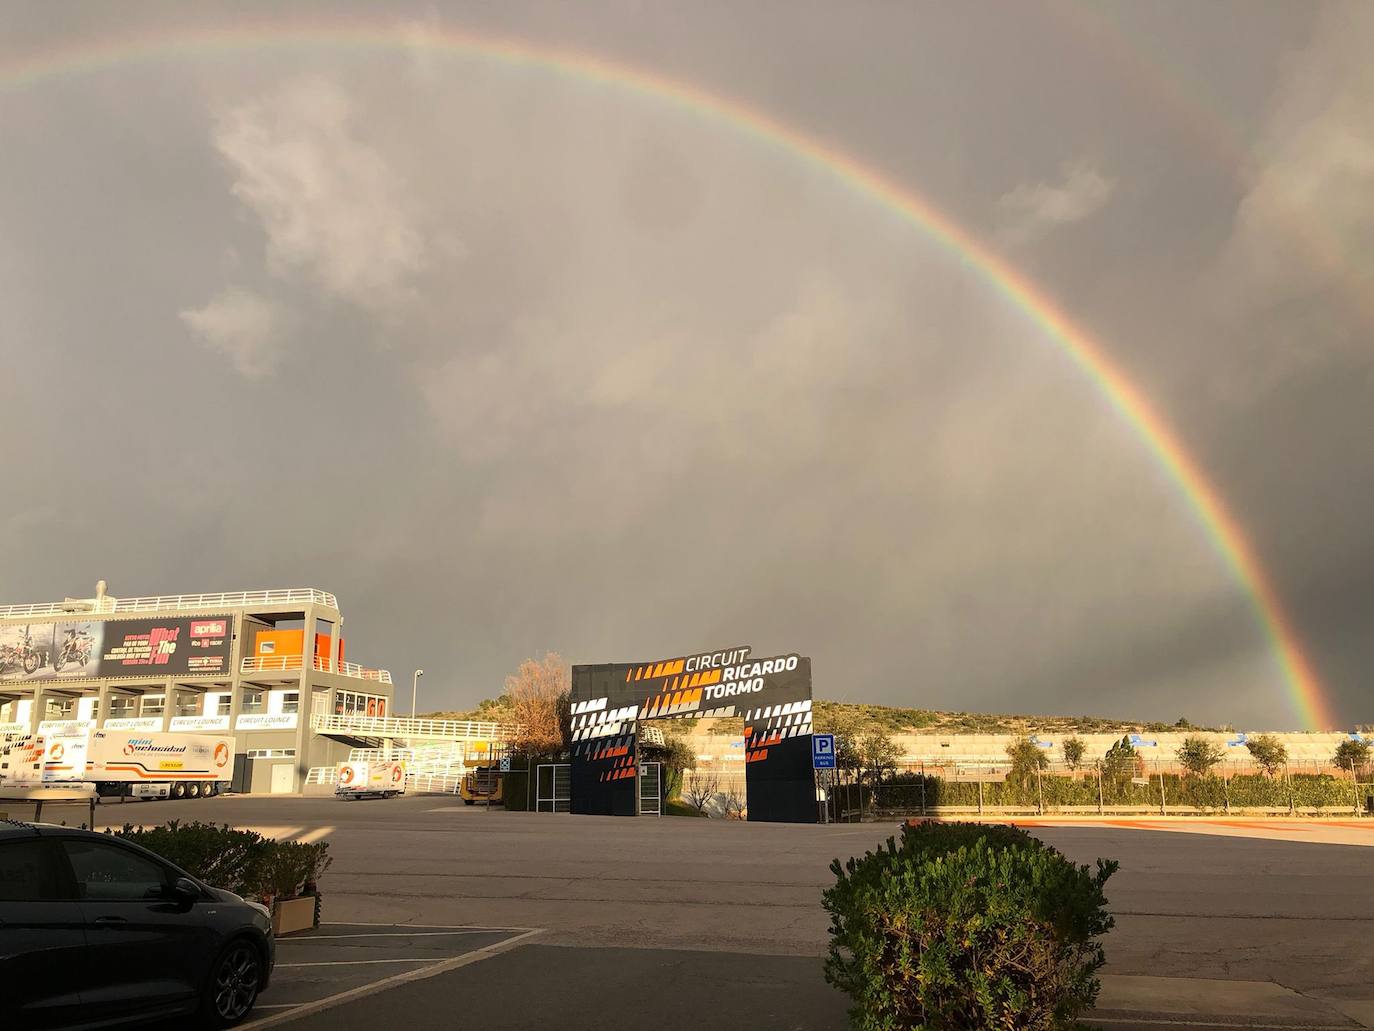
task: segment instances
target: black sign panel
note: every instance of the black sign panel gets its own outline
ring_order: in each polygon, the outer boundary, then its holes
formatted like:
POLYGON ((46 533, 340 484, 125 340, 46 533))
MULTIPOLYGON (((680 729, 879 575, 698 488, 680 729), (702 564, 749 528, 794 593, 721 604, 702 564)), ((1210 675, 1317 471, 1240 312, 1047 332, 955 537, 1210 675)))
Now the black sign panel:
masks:
POLYGON ((811 766, 812 696, 810 659, 793 653, 755 658, 750 648, 741 646, 654 662, 573 666, 571 690, 573 747, 572 752, 572 812, 630 815, 636 812, 637 765, 634 748, 639 720, 741 716, 745 722, 749 820, 813 823, 816 817, 814 778, 811 766))
POLYGON ((172 675, 225 674, 230 672, 233 619, 227 615, 166 619, 115 620, 104 623, 98 670, 101 677, 133 676, 148 673, 172 675))

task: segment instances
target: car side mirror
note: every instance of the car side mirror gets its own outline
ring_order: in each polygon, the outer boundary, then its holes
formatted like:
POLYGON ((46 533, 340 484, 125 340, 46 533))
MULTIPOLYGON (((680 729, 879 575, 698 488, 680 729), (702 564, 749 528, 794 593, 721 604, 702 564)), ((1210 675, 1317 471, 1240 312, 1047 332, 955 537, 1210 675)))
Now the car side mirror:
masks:
POLYGON ((171 890, 172 898, 178 903, 188 907, 194 904, 201 896, 200 888, 187 877, 179 877, 174 883, 171 890))

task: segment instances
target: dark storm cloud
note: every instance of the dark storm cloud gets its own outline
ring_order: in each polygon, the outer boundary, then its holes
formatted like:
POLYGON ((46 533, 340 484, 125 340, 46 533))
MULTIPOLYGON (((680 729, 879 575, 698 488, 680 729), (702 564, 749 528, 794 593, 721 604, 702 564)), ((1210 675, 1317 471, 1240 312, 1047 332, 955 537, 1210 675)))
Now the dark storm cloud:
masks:
MULTIPOLYGON (((1250 533, 1349 720, 1367 716, 1358 677, 1370 657, 1360 588, 1373 495, 1363 432, 1374 386, 1358 288, 1367 283, 1370 227, 1369 16, 1357 5, 1094 8, 1139 58, 1219 110, 1252 154, 1234 169, 1097 46, 1072 8, 709 5, 505 5, 391 10, 398 46, 363 54, 314 48, 152 62, 0 90, 0 350, 0 431, 25 445, 1 454, 0 564, 6 601, 78 594, 103 575, 117 594, 317 583, 340 594, 352 656, 401 670, 424 665, 432 704, 472 704, 525 656, 554 647, 576 662, 646 657, 734 641, 813 654, 820 694, 899 704, 1282 724, 1292 720, 1269 641, 1178 489, 1083 376, 988 285, 921 234, 827 176, 720 124, 611 87, 437 54, 422 44, 446 22, 631 61, 750 102, 879 166, 1004 249, 1103 341, 1193 447, 1250 533), (1291 245, 1294 223, 1333 239, 1336 266, 1291 245)), ((43 6, 7 8, 6 54, 114 31, 103 7, 73 8, 59 26, 43 6)), ((237 8, 163 9, 164 20, 234 24, 237 8)))

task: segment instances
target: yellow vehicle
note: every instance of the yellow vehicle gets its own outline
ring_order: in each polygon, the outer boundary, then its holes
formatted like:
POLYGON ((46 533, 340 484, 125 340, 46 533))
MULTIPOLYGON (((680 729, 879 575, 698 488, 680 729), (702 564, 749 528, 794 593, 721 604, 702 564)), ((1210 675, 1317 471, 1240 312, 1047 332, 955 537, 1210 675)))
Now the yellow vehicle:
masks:
POLYGON ((503 775, 498 766, 480 766, 469 771, 464 775, 459 791, 465 805, 473 805, 480 802, 487 805, 503 803, 503 775))

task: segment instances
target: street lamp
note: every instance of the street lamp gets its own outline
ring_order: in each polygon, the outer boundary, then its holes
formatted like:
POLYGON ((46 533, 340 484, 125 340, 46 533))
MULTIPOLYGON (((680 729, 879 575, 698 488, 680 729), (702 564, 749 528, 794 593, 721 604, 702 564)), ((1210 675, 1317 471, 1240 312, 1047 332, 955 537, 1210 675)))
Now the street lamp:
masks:
POLYGON ((416 669, 413 674, 412 691, 412 719, 416 718, 417 714, 416 706, 416 702, 418 683, 418 679, 425 674, 423 669, 416 669))

